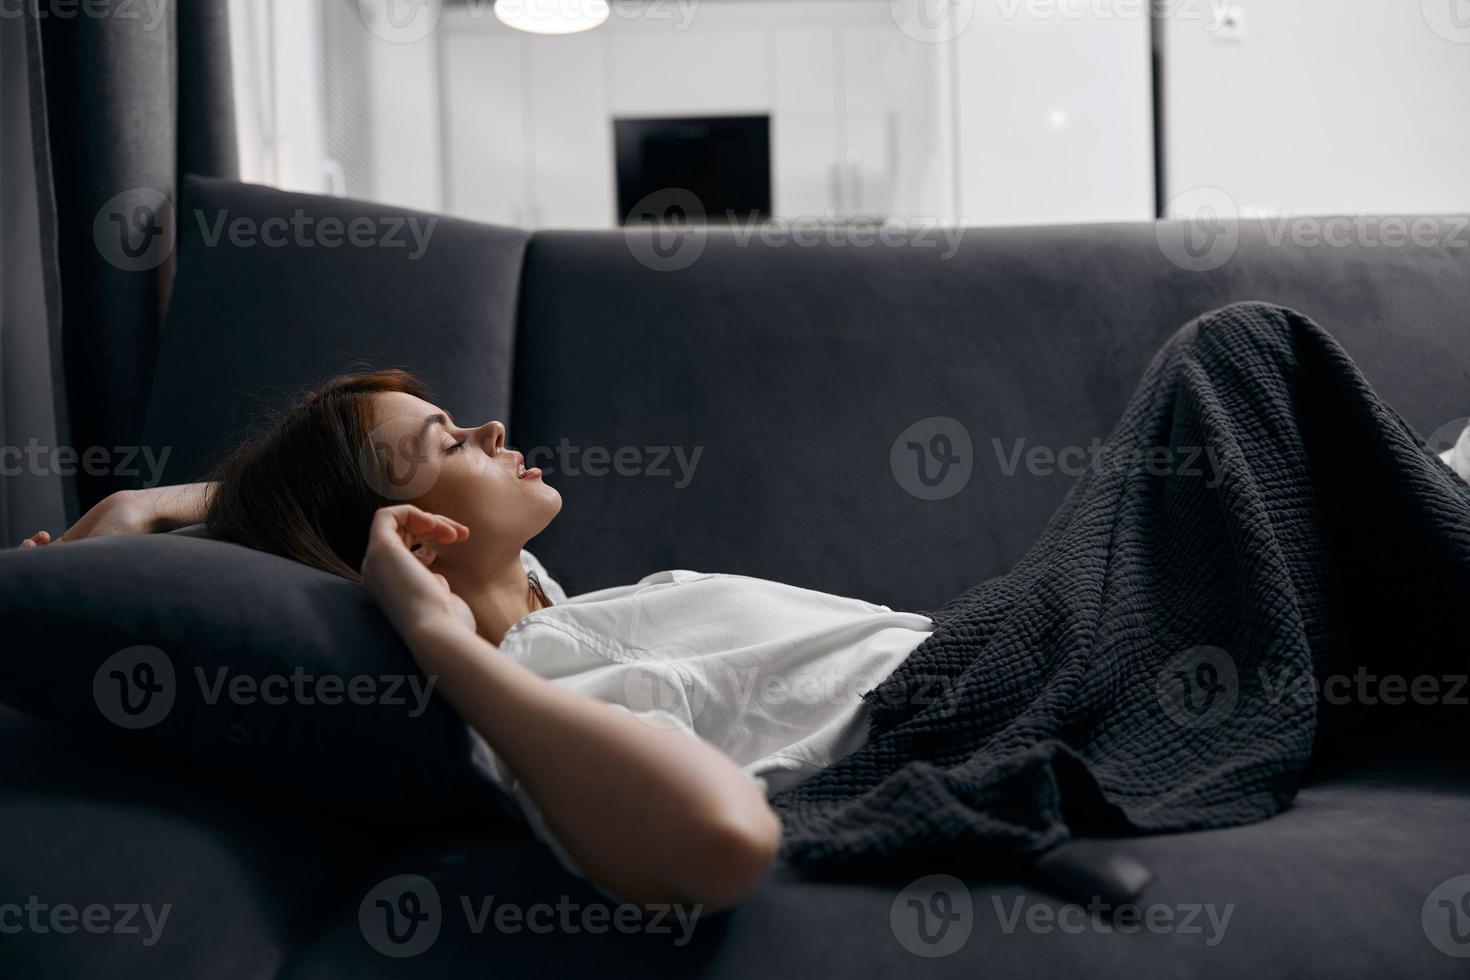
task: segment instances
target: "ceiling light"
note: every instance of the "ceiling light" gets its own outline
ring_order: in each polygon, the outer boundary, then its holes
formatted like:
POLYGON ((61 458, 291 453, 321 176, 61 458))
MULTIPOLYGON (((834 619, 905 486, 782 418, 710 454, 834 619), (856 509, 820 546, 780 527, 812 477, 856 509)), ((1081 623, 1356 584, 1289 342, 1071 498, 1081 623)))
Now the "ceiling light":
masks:
POLYGON ((608 19, 610 8, 606 0, 496 0, 493 10, 497 18, 509 27, 532 33, 553 35, 574 33, 598 27, 608 19))

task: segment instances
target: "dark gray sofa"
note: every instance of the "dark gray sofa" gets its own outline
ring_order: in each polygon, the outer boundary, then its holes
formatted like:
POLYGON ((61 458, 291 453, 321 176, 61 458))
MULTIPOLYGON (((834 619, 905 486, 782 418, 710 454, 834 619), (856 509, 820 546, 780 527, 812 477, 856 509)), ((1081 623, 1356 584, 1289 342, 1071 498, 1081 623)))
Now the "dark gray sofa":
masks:
MULTIPOLYGON (((319 250, 205 247, 185 227, 175 298, 158 365, 145 445, 171 448, 169 480, 194 479, 265 399, 361 361, 416 367, 464 417, 503 412, 515 446, 566 450, 579 472, 548 475, 566 499, 562 517, 530 546, 572 593, 631 580, 658 568, 689 567, 757 575, 922 610, 1013 564, 1037 535, 1073 478, 1047 466, 1006 470, 1015 447, 1085 447, 1107 433, 1153 350, 1180 324, 1234 300, 1261 299, 1294 307, 1322 323, 1355 357, 1382 395, 1427 437, 1470 412, 1470 237, 1430 247, 1274 243, 1270 225, 1242 223, 1234 257, 1208 273, 1171 263, 1153 224, 970 230, 950 259, 942 247, 774 243, 710 231, 694 264, 666 271, 624 233, 524 233, 449 223, 421 263, 319 250), (972 439, 972 474, 958 494, 922 500, 895 471, 890 449, 908 425, 937 415, 959 420, 972 439), (637 449, 637 465, 599 476, 588 447, 637 449), (653 458, 672 446, 701 453, 686 486, 671 451, 653 458)), ((1470 870, 1470 773, 1462 746, 1403 742, 1322 746, 1311 782, 1284 816, 1237 829, 1127 840, 1121 846, 1157 876, 1142 902, 1165 910, 1177 927, 1123 931, 1096 917, 1046 918, 1065 904, 1040 882, 986 873, 982 854, 923 871, 964 877, 971 903, 956 951, 934 958, 903 920, 912 879, 820 881, 779 865, 745 907, 672 933, 471 928, 460 901, 588 906, 602 901, 534 842, 429 825, 334 817, 288 798, 243 798, 225 782, 143 750, 9 713, 0 716, 0 906, 41 894, 76 903, 171 903, 171 918, 154 946, 117 934, 0 933, 0 974, 49 977, 692 976, 1460 977, 1468 964, 1430 942, 1437 886, 1470 870), (379 881, 406 873, 431 879, 443 904, 437 940, 413 958, 385 956, 365 936, 358 909, 379 881)), ((346 217, 384 210, 209 181, 190 181, 186 204, 260 216, 300 205, 346 217)))

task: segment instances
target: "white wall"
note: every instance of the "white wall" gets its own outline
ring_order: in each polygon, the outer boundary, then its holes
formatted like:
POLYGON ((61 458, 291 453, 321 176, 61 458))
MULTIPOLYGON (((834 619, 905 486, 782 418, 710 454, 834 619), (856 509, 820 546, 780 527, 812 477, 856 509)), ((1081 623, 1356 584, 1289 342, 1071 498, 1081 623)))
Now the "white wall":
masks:
POLYGON ((1152 110, 1149 23, 1143 14, 1100 16, 1097 11, 1128 11, 1128 4, 1055 4, 981 0, 968 27, 956 39, 956 93, 961 166, 959 213, 967 224, 991 224, 1147 220, 1154 216, 1152 110))
MULTIPOLYGON (((1432 31, 1420 0, 1384 0, 1347 4, 1337 0, 1240 0, 1245 32, 1239 43, 1217 41, 1207 20, 1175 18, 1167 28, 1166 171, 1169 197, 1197 187, 1224 189, 1243 213, 1292 211, 1298 213, 1405 213, 1470 212, 1470 43, 1455 43, 1432 31)), ((1458 0, 1432 0, 1448 10, 1458 0)))

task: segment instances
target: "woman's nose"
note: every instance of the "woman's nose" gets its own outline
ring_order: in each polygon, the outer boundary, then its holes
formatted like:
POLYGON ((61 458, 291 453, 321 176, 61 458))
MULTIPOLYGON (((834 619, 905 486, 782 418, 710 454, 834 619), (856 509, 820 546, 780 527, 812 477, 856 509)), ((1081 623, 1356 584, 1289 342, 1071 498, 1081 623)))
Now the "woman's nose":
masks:
POLYGON ((482 444, 489 455, 495 456, 504 448, 506 437, 506 427, 500 421, 491 421, 480 427, 479 433, 482 444))

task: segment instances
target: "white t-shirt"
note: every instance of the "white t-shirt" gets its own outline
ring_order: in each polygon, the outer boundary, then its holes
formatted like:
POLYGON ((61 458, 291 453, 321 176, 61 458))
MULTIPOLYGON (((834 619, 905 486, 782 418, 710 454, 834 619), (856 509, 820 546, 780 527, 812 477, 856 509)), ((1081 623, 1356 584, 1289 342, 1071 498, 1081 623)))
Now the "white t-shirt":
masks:
MULTIPOLYGON (((676 570, 654 573, 633 584, 568 597, 533 556, 523 551, 523 565, 537 573, 554 606, 525 615, 505 633, 500 651, 560 687, 622 707, 650 724, 703 738, 735 761, 771 795, 802 782, 861 746, 867 735, 868 709, 860 695, 878 685, 934 630, 926 616, 893 611, 889 607, 746 576, 676 570)), ((551 833, 534 802, 485 741, 475 733, 476 764, 516 799, 529 825, 570 871, 584 874, 551 833)))
POLYGON ((1455 446, 1441 454, 1440 458, 1463 478, 1470 482, 1470 426, 1466 426, 1457 441, 1455 446))

